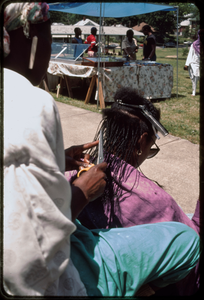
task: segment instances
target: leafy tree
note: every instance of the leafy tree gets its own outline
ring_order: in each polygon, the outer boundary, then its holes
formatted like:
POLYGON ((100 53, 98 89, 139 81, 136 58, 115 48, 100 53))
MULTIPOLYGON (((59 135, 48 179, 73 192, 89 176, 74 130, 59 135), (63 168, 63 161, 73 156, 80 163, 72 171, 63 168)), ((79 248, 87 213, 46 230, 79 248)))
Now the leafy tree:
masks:
POLYGON ((182 35, 183 35, 184 38, 188 38, 189 36, 189 27, 187 26, 182 35))
MULTIPOLYGON (((63 23, 65 25, 73 25, 79 21, 82 20, 82 15, 68 13, 55 11, 50 11, 50 16, 52 24, 53 23, 63 23)), ((92 18, 91 18, 92 20, 94 19, 92 18)))
POLYGON ((192 5, 191 10, 192 18, 195 18, 198 23, 200 20, 200 12, 197 6, 196 5, 192 5))
POLYGON ((66 13, 55 11, 50 11, 50 17, 51 23, 61 23, 67 25, 69 24, 68 18, 66 13))
MULTIPOLYGON (((104 22, 106 26, 110 26, 116 24, 120 24, 120 19, 116 18, 118 19, 114 18, 104 18, 104 22)), ((100 21, 99 19, 98 24, 100 21)))

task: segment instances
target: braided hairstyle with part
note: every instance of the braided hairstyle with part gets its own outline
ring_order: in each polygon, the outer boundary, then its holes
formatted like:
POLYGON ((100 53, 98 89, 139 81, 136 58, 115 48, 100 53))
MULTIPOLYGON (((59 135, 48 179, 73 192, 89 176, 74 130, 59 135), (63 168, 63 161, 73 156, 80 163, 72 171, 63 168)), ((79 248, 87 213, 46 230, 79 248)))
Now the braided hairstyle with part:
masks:
MULTIPOLYGON (((143 116, 140 109, 127 107, 119 104, 116 100, 122 100, 123 103, 134 105, 144 105, 146 110, 157 120, 160 121, 160 110, 155 107, 150 101, 138 95, 137 90, 127 87, 118 89, 114 97, 114 102, 111 108, 103 109, 102 114, 102 119, 98 127, 94 140, 98 140, 101 129, 103 132, 103 139, 104 159, 108 165, 106 172, 107 178, 107 184, 103 196, 101 197, 101 201, 109 205, 110 214, 114 215, 115 209, 119 210, 119 202, 125 200, 125 195, 120 186, 120 182, 127 179, 130 175, 133 169, 129 168, 127 164, 138 167, 136 151, 139 150, 139 140, 142 134, 146 132, 147 134, 147 141, 150 141, 154 134, 151 123, 143 116)), ((98 155, 98 146, 89 150, 89 154, 91 155, 93 161, 95 161, 98 155)), ((132 188, 133 188, 136 182, 137 178, 135 178, 135 182, 132 188)))

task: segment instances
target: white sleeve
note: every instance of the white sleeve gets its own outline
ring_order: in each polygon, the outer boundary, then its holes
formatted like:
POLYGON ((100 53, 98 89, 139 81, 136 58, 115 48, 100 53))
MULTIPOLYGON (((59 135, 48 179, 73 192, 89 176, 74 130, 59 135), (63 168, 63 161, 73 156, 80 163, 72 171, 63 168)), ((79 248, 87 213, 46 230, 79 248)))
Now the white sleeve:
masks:
POLYGON ((125 38, 122 42, 122 49, 126 49, 127 48, 127 44, 125 38))
POLYGON ((134 37, 133 40, 136 46, 137 46, 137 41, 134 37))
POLYGON ((194 50, 193 45, 191 45, 189 51, 186 61, 185 65, 188 66, 190 65, 193 59, 193 54, 194 50))
POLYGON ((61 126, 58 112, 53 98, 47 93, 38 88, 32 87, 30 83, 21 77, 6 72, 4 94, 5 103, 4 118, 4 200, 4 254, 3 259, 4 283, 10 293, 14 295, 26 296, 55 295, 59 294, 59 283, 61 275, 67 270, 70 262, 70 236, 76 228, 71 219, 71 188, 63 173, 65 161, 61 126), (14 83, 11 90, 9 82, 14 83))

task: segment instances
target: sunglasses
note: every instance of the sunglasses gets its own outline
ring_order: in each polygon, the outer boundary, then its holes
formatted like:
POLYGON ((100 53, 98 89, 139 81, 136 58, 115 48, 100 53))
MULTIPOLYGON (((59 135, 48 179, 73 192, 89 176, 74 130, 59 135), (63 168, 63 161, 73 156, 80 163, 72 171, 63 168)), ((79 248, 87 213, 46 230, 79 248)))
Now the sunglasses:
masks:
POLYGON ((147 157, 147 159, 149 159, 157 155, 160 150, 160 149, 156 143, 154 143, 153 148, 150 148, 149 153, 147 157), (155 145, 156 147, 157 148, 154 147, 155 145))

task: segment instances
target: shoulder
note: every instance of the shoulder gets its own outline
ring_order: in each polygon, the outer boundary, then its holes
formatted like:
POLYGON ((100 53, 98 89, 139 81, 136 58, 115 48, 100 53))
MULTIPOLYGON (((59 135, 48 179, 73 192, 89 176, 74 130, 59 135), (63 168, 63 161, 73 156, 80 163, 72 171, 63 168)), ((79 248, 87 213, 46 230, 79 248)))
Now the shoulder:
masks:
POLYGON ((94 35, 90 35, 90 38, 93 40, 97 39, 96 38, 94 35))
POLYGON ((48 166, 46 161, 42 161, 41 157, 50 157, 49 168, 64 170, 64 149, 60 117, 57 106, 52 96, 44 90, 34 86, 24 77, 15 72, 9 70, 5 70, 4 75, 4 117, 6 121, 4 130, 5 140, 5 149, 7 149, 7 156, 9 160, 13 160, 13 155, 10 150, 13 150, 11 145, 15 145, 15 153, 20 153, 20 157, 24 154, 23 149, 30 153, 29 155, 35 162, 36 166, 40 162, 47 170, 48 166), (48 155, 52 152, 51 156, 48 155))
POLYGON ((26 113, 31 115, 34 113, 40 113, 40 111, 46 111, 44 110, 50 111, 54 109, 56 105, 52 96, 47 92, 38 87, 33 86, 25 77, 21 75, 16 72, 6 69, 4 69, 4 98, 8 105, 13 103, 14 106, 22 107, 26 113))
POLYGON ((133 43, 137 45, 137 41, 134 37, 133 39, 133 43))
POLYGON ((154 35, 153 34, 149 36, 147 37, 149 38, 147 38, 150 43, 155 43, 156 41, 156 39, 154 35))
POLYGON ((126 36, 122 41, 122 43, 125 47, 127 44, 128 41, 126 36))

